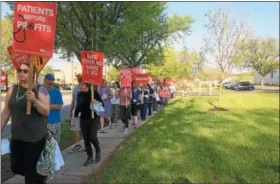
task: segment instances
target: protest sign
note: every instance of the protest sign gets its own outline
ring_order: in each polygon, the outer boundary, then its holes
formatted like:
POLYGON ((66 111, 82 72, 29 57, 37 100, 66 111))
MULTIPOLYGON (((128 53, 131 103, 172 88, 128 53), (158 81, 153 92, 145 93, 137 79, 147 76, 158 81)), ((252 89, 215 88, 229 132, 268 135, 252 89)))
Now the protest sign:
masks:
POLYGON ((131 87, 131 70, 128 68, 120 68, 120 83, 122 87, 131 87))
POLYGON ((134 74, 133 79, 135 85, 148 84, 149 82, 149 75, 147 74, 143 74, 137 73, 139 74, 134 74))
MULTIPOLYGON (((13 65, 16 70, 20 67, 20 64, 25 62, 29 62, 31 60, 28 57, 28 55, 19 53, 14 51, 12 47, 8 47, 8 51, 12 61, 13 65)), ((49 59, 50 58, 44 57, 33 56, 32 58, 32 62, 33 62, 36 68, 38 73, 40 73, 44 67, 47 63, 49 59)))
POLYGON ((168 90, 166 89, 161 89, 163 90, 159 90, 159 96, 162 97, 168 97, 169 95, 168 90))
POLYGON ((102 82, 103 69, 104 59, 104 55, 102 52, 88 51, 81 51, 80 53, 82 69, 82 75, 83 81, 88 83, 98 85, 100 86, 102 82))
POLYGON ((20 64, 24 62, 28 62, 29 60, 28 61, 28 56, 24 54, 22 54, 15 52, 12 48, 12 46, 11 46, 7 48, 9 54, 12 61, 13 65, 16 70, 20 67, 20 64))
POLYGON ((46 57, 52 57, 54 49, 54 42, 56 30, 56 23, 57 5, 56 3, 42 2, 23 2, 15 1, 14 8, 13 36, 12 47, 15 51, 23 54, 46 57))
POLYGON ((140 67, 133 67, 135 68, 130 68, 131 72, 132 75, 141 73, 140 67))
POLYGON ((7 91, 8 89, 8 75, 2 71, 1 74, 1 83, 0 90, 7 91))

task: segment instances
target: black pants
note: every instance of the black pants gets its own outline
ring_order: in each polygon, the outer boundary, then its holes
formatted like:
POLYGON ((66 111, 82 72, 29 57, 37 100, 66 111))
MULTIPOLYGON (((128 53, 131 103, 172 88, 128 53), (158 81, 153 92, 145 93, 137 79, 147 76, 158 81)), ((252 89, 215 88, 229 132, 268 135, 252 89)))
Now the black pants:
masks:
POLYGON ((121 119, 123 123, 124 123, 126 128, 130 127, 129 126, 129 120, 130 112, 130 108, 129 106, 121 105, 120 108, 121 119))
POLYGON ((95 117, 95 119, 91 120, 85 120, 81 119, 80 121, 81 129, 83 135, 85 148, 86 150, 87 156, 91 158, 93 157, 93 153, 92 149, 91 144, 94 146, 96 153, 100 153, 100 146, 99 141, 97 137, 98 124, 100 123, 100 117, 95 117))
POLYGON ((152 111, 153 101, 149 101, 148 106, 148 116, 151 116, 152 115, 152 111))
POLYGON ((11 165, 11 169, 14 174, 17 174, 25 177, 25 184, 29 184, 42 183, 46 178, 46 177, 38 173, 37 172, 37 164, 40 156, 45 146, 46 142, 46 137, 45 137, 40 140, 36 142, 25 142, 17 140, 11 140, 10 149, 11 147, 10 159, 11 165))

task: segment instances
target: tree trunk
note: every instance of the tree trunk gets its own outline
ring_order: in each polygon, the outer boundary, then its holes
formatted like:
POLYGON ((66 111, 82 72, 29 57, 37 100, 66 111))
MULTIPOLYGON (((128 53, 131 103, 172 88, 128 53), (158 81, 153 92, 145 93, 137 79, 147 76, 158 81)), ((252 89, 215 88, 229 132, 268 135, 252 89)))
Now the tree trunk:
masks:
POLYGON ((223 87, 222 82, 219 89, 219 97, 218 106, 216 107, 221 108, 222 98, 223 87))
POLYGON ((263 91, 264 83, 264 76, 261 76, 261 88, 263 91))

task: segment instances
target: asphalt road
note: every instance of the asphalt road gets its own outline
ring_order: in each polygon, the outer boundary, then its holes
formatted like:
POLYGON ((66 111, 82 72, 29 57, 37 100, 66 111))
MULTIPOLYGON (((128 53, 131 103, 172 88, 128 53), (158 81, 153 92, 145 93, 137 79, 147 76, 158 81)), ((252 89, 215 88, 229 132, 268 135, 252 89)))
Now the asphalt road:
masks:
MULTIPOLYGON (((64 105, 62 107, 61 111, 61 115, 62 121, 68 120, 69 118, 69 111, 72 98, 71 92, 70 94, 63 94, 63 99, 64 105)), ((10 121, 3 130, 1 134, 1 138, 5 138, 10 136, 11 135, 10 128, 10 121)), ((4 104, 4 103, 2 100, 1 105, 1 112, 4 104)))

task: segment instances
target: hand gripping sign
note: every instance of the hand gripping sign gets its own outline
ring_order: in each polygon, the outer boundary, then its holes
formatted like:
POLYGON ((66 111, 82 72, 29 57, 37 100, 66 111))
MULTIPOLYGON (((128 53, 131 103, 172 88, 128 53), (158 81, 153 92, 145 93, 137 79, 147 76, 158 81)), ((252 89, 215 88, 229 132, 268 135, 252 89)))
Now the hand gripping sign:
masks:
POLYGON ((54 48, 54 43, 56 28, 56 21, 57 7, 56 3, 42 2, 20 2, 16 1, 14 8, 13 36, 13 40, 12 45, 13 49, 17 52, 25 54, 46 57, 52 57, 54 48))
POLYGON ((131 87, 131 70, 128 68, 120 68, 120 82, 122 87, 131 87))

